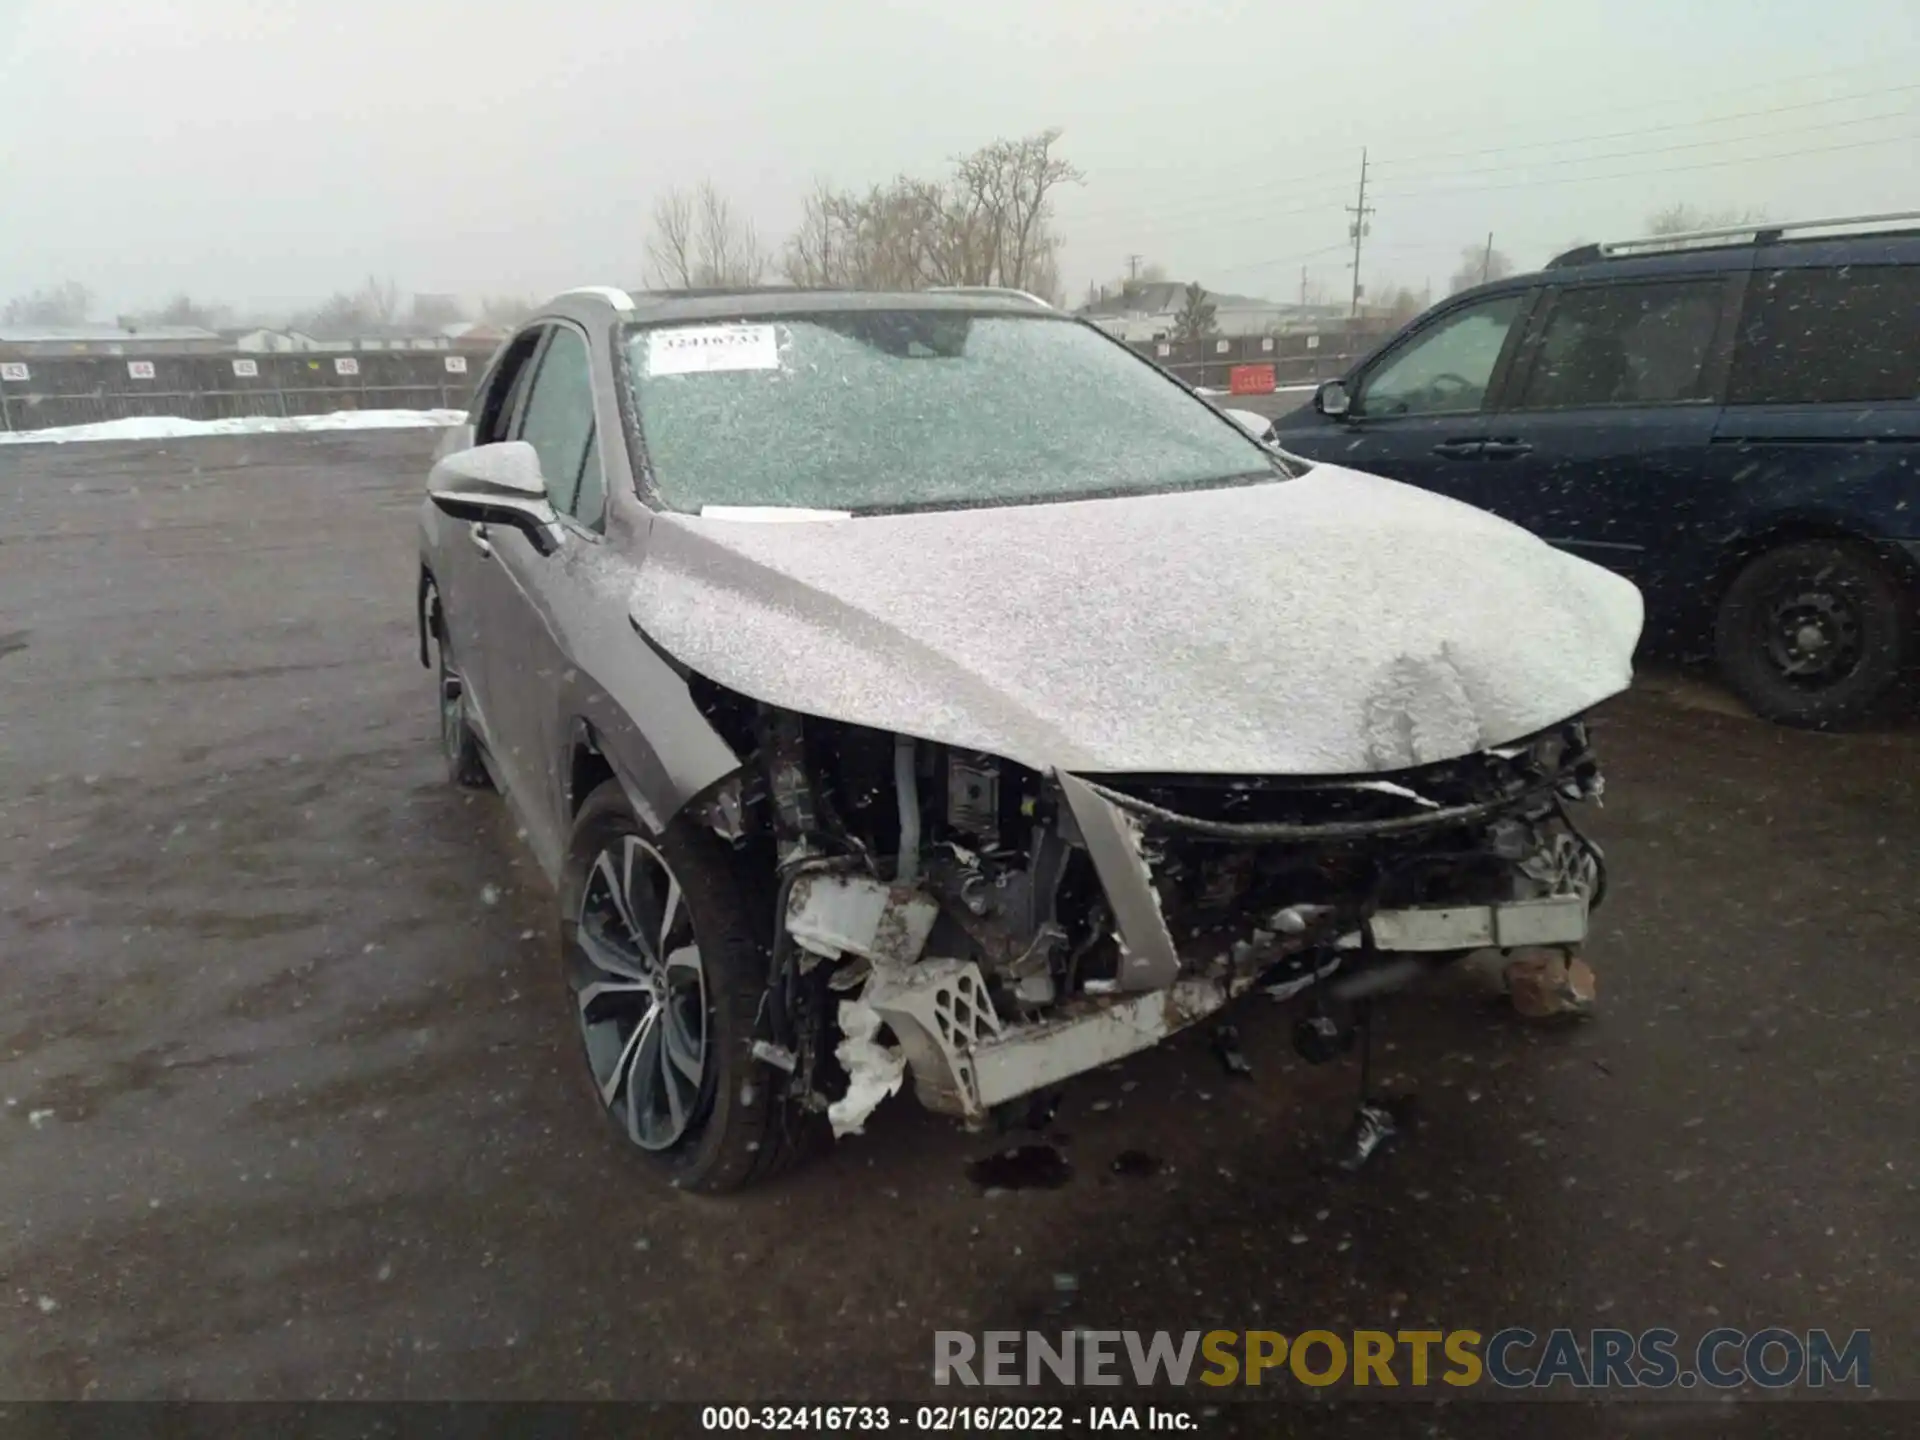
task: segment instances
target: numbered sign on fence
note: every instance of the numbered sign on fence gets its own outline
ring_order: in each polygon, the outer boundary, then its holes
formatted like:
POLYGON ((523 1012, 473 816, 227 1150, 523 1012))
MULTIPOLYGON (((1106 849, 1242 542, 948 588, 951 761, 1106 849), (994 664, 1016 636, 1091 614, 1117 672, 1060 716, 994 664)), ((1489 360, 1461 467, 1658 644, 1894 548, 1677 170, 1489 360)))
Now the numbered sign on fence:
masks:
POLYGON ((1272 336, 1262 337, 1261 346, 1261 350, 1266 353, 1271 353, 1274 349, 1274 340, 1272 336))
POLYGON ((258 374, 258 362, 252 359, 235 359, 232 363, 233 372, 236 377, 247 378, 256 378, 258 374))
POLYGON ((1320 345, 1320 336, 1316 334, 1309 334, 1306 338, 1306 348, 1309 350, 1317 350, 1320 345))
POLYGON ((338 357, 333 361, 335 373, 342 376, 357 376, 359 372, 358 360, 354 357, 338 357))
POLYGON ((1171 352, 1170 345, 1164 343, 1156 345, 1155 353, 1158 358, 1165 358, 1169 357, 1171 352))
POLYGON ((444 360, 446 373, 457 374, 467 374, 467 357, 459 355, 447 355, 444 360))
POLYGON ((154 378, 155 372, 153 361, 134 360, 128 362, 127 368, 130 378, 141 380, 150 380, 154 378))
POLYGON ((1224 338, 1216 342, 1216 354, 1225 354, 1229 352, 1230 346, 1230 342, 1224 338))
POLYGON ((30 369, 27 364, 15 362, 0 363, 0 381, 23 382, 30 380, 30 369))

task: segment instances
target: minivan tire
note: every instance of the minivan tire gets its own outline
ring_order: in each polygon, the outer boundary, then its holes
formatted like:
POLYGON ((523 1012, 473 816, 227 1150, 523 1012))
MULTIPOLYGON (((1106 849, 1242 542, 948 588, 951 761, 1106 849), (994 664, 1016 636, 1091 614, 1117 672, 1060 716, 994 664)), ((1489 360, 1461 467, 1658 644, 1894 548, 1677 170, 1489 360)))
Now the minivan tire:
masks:
POLYGON ((1851 724, 1871 714, 1896 686, 1916 658, 1916 630, 1912 598, 1867 545, 1847 540, 1814 539, 1789 543, 1761 553, 1741 567, 1721 599, 1715 631, 1716 656, 1723 680, 1758 716, 1779 723, 1811 729, 1851 724))
MULTIPOLYGON (((744 1189, 784 1172, 817 1149, 825 1131, 821 1118, 791 1100, 790 1075, 754 1054, 755 1040, 765 1039, 764 1001, 768 984, 768 955, 751 922, 751 898, 734 856, 714 835, 681 818, 658 834, 639 819, 618 780, 608 779, 585 798, 572 827, 560 885, 566 1019, 592 1102, 626 1149, 669 1185, 691 1192, 719 1193, 744 1189), (696 1087, 671 1070, 666 1018, 655 1019, 662 1036, 652 1050, 661 1072, 645 1093, 658 1099, 674 1088, 673 1119, 684 1113, 685 1125, 643 1137, 631 1109, 649 1043, 632 1039, 641 1026, 632 1013, 685 1014, 683 975, 689 949, 699 972, 700 1077, 696 1087), (630 913, 642 931, 653 929, 658 1006, 647 997, 628 997, 633 1007, 608 1041, 605 1018, 589 1026, 583 986, 608 979, 609 952, 583 946, 583 925, 594 924, 604 945, 611 926, 630 913), (608 876, 596 868, 624 852, 653 877, 649 896, 632 884, 626 910, 607 918, 608 876), (664 936, 649 916, 673 903, 653 900, 676 887, 684 920, 666 919, 664 936), (607 1056, 615 1043, 630 1059, 622 1082, 607 1056)), ((683 1023, 678 1033, 689 1037, 695 1027, 683 1023)))

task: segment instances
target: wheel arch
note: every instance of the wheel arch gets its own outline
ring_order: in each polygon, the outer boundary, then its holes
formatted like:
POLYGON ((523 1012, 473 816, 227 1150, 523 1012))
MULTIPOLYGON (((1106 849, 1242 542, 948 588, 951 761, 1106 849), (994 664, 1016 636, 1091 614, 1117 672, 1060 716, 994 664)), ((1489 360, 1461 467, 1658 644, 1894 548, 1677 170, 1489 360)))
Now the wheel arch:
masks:
POLYGON ((1704 598, 1709 616, 1716 611, 1738 573, 1755 558, 1777 548, 1804 541, 1823 540, 1855 543, 1871 551, 1895 576, 1911 588, 1920 589, 1920 563, 1911 553, 1835 516, 1816 512, 1792 512, 1775 516, 1733 538, 1719 549, 1704 598))
POLYGON ((570 668, 560 696, 564 753, 556 757, 564 783, 564 817, 569 824, 592 789, 609 777, 618 780, 642 821, 661 832, 690 801, 740 769, 743 757, 705 714, 689 684, 690 675, 630 632, 625 646, 612 653, 583 656, 570 668))

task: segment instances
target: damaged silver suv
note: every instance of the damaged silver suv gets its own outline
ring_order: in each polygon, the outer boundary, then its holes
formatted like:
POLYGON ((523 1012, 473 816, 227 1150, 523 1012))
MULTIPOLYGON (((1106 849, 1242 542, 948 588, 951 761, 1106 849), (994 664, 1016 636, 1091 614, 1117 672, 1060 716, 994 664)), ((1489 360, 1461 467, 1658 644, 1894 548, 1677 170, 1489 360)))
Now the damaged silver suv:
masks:
POLYGON ((921 1102, 976 1126, 1209 1016, 1254 985, 1295 992, 1316 1014, 1486 947, 1575 950, 1603 888, 1602 860, 1568 813, 1600 788, 1581 714, 1627 685, 1643 610, 1633 585, 1482 512, 1381 478, 1279 455, 1116 341, 1017 292, 633 294, 597 288, 560 295, 503 348, 434 464, 421 522, 420 658, 438 669, 442 740, 453 779, 503 789, 558 894, 569 1003, 597 1103, 620 1135, 681 1187, 722 1191, 767 1177, 827 1131, 848 1133, 909 1077, 921 1102))

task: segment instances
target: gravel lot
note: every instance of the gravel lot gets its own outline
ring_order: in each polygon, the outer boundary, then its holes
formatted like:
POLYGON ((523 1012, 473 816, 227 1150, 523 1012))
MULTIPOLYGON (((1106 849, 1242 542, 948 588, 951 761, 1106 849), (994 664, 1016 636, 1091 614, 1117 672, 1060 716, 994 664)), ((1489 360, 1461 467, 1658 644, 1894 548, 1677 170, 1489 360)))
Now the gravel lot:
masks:
MULTIPOLYGON (((1913 1035, 1920 990, 1920 730, 1825 738, 1760 726, 1693 680, 1657 673, 1598 722, 1611 788, 1593 827, 1614 863, 1592 953, 1604 1013, 1577 1029, 1523 1028, 1472 974, 1384 1016, 1384 1071, 1415 1102, 1416 1132, 1359 1177, 1330 1178, 1318 1158, 1348 1117, 1353 1073, 1293 1060, 1284 1012, 1258 996, 1238 1017, 1253 1079, 1231 1079, 1198 1035, 1080 1084, 1056 1121, 1074 1177, 1061 1188, 984 1193, 966 1167, 1004 1142, 966 1135, 901 1103, 784 1188, 719 1202, 663 1193, 609 1143, 584 1101, 563 1023, 550 896, 500 803, 441 783, 430 681, 413 654, 413 526, 429 431, 8 448, 0 453, 0 956, 0 1397, 926 1398, 933 1329, 1473 1326, 1871 1327, 1880 1393, 1920 1399, 1920 1154, 1913 1035), (1126 1149, 1162 1162, 1148 1177, 1112 1173, 1126 1149)), ((1708 1434, 1773 1433, 1784 1407, 1556 1409, 1554 1430, 1615 1434, 1692 1421, 1708 1434)), ((1400 1407, 1408 1433, 1453 1433, 1462 1412, 1416 1407, 1400 1407)), ((1864 1414, 1822 1407, 1822 1434, 1864 1414)))

